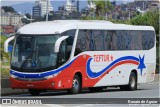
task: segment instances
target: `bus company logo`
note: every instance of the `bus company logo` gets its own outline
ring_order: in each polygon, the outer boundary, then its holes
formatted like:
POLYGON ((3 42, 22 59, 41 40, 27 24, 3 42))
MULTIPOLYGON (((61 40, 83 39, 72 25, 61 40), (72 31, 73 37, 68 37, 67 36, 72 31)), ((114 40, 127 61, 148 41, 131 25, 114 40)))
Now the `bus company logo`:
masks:
POLYGON ((2 99, 2 104, 11 104, 11 99, 2 99))
POLYGON ((94 55, 94 62, 106 62, 113 61, 113 55, 107 54, 101 54, 99 55, 94 55))

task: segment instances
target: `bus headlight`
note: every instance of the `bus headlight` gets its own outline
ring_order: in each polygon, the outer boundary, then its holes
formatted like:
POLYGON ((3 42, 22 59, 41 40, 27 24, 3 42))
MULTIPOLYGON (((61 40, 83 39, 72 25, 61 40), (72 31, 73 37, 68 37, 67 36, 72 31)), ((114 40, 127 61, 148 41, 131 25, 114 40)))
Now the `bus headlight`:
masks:
POLYGON ((15 78, 16 78, 18 77, 12 74, 10 74, 10 77, 15 78))
POLYGON ((52 75, 46 76, 43 78, 48 79, 56 77, 59 73, 57 73, 52 75))

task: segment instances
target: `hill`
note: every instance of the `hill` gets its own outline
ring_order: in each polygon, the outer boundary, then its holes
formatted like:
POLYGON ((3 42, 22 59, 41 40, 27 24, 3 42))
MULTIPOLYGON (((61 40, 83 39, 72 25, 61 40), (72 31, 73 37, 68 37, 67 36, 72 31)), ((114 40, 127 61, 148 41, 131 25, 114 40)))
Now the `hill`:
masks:
POLYGON ((29 3, 25 2, 27 3, 23 3, 12 5, 12 6, 15 10, 15 11, 23 13, 31 13, 32 8, 34 5, 34 3, 29 3))

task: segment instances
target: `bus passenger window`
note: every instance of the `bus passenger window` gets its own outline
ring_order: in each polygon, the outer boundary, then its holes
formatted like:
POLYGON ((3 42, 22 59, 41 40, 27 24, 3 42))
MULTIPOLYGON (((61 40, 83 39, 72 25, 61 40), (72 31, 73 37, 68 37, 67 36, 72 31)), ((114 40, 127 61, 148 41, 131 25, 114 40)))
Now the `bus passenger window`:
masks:
POLYGON ((82 52, 87 51, 89 51, 94 49, 93 44, 92 35, 91 34, 91 30, 79 30, 78 36, 76 44, 75 55, 74 53, 75 56, 82 52))
POLYGON ((94 51, 102 51, 103 49, 103 42, 102 31, 100 30, 95 30, 91 31, 93 32, 93 36, 92 40, 93 38, 94 47, 94 51))
POLYGON ((60 66, 66 62, 67 61, 66 56, 66 52, 67 54, 66 49, 66 41, 63 41, 61 44, 59 54, 59 56, 58 63, 59 61, 58 66, 60 66))
POLYGON ((110 38, 111 36, 110 41, 110 50, 116 50, 117 41, 117 37, 115 31, 111 31, 109 32, 110 34, 110 38))

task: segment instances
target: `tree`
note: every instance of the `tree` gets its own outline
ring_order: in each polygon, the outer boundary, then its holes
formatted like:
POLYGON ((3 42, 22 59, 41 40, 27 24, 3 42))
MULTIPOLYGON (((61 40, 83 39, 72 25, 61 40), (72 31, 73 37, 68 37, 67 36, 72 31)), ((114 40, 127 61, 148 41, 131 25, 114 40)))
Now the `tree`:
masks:
POLYGON ((26 13, 25 16, 29 19, 31 19, 31 15, 28 13, 26 13))
POLYGON ((6 12, 17 13, 14 9, 13 7, 9 6, 2 6, 2 9, 6 12))
POLYGON ((24 18, 21 19, 22 23, 29 24, 30 22, 30 21, 24 18))
POLYGON ((45 21, 45 17, 39 16, 34 16, 33 19, 35 19, 31 22, 36 22, 45 21))
POLYGON ((143 15, 139 15, 136 17, 132 19, 131 20, 131 24, 136 25, 142 25, 153 26, 156 32, 156 34, 159 34, 159 13, 157 12, 147 12, 147 13, 143 15))
POLYGON ((93 2, 95 3, 96 7, 96 14, 98 17, 102 15, 103 16, 107 13, 111 12, 109 11, 113 9, 113 6, 109 0, 94 0, 93 2))

